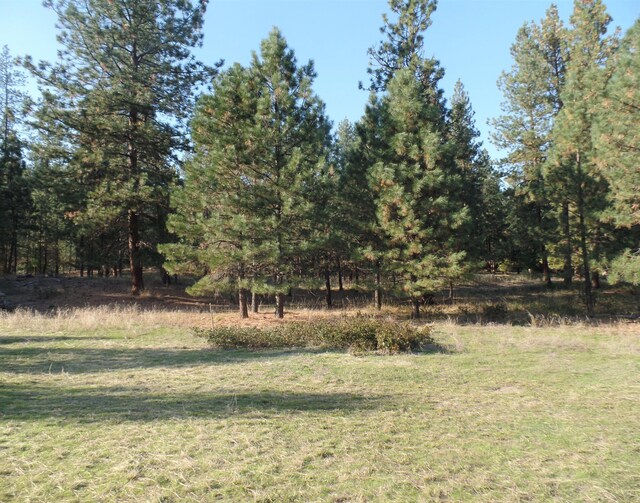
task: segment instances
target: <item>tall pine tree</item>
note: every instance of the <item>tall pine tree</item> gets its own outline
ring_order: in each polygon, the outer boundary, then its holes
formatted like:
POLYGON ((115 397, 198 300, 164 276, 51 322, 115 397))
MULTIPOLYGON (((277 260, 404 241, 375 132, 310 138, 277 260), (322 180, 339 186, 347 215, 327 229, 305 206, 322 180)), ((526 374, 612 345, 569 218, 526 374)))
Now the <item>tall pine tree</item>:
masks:
POLYGON ((455 236, 468 217, 468 211, 457 199, 462 179, 447 160, 444 136, 443 113, 437 98, 438 89, 424 86, 416 77, 416 71, 410 67, 397 72, 390 82, 384 102, 389 111, 387 116, 390 151, 386 160, 376 164, 373 169, 372 178, 378 193, 377 207, 378 219, 388 241, 386 258, 404 293, 411 299, 414 318, 420 317, 420 303, 423 296, 432 292, 460 274, 465 253, 457 247, 455 236))
POLYGON ((607 77, 604 68, 615 47, 615 40, 606 36, 607 27, 611 20, 601 0, 580 0, 575 2, 574 11, 571 17, 570 48, 571 58, 566 69, 566 81, 561 92, 562 106, 553 127, 553 151, 547 166, 546 178, 562 185, 573 213, 577 216, 576 228, 578 236, 584 280, 584 296, 587 316, 592 316, 594 312, 594 300, 591 282, 591 262, 594 250, 592 239, 597 238, 591 234, 597 230, 600 214, 606 203, 606 184, 595 165, 595 155, 592 135, 594 127, 595 113, 604 89, 607 77))
MULTIPOLYGON (((550 284, 549 246, 556 228, 556 219, 549 189, 544 177, 544 169, 551 143, 551 132, 555 117, 561 107, 560 94, 563 86, 566 61, 568 57, 566 32, 559 18, 557 8, 552 5, 539 25, 532 22, 523 24, 511 49, 514 64, 510 71, 503 73, 498 83, 505 99, 502 105, 503 115, 492 122, 495 128, 493 142, 508 153, 501 163, 509 169, 508 180, 514 188, 514 201, 519 207, 519 217, 512 221, 525 223, 511 230, 519 235, 524 231, 527 235, 522 241, 536 249, 536 258, 542 269, 545 280, 550 284)), ((571 273, 570 259, 565 261, 566 269, 571 273)), ((570 250, 565 250, 565 255, 570 256, 570 250)))
POLYGON ((175 179, 179 152, 188 148, 184 125, 193 107, 193 88, 206 76, 205 68, 190 56, 190 49, 201 43, 203 16, 207 1, 199 1, 195 6, 184 0, 46 0, 45 5, 57 12, 60 31, 58 39, 63 48, 57 64, 41 63, 36 66, 28 56, 24 63, 39 80, 43 93, 43 100, 37 117, 40 130, 64 130, 66 134, 60 145, 73 152, 74 167, 94 181, 86 208, 80 208, 92 218, 109 219, 113 225, 125 224, 133 295, 139 294, 143 287, 143 247, 153 242, 154 218, 164 213, 157 211, 158 205, 166 204, 169 185, 175 179))
POLYGON ((19 130, 22 119, 21 108, 26 96, 21 89, 25 82, 24 76, 17 68, 7 46, 4 46, 0 55, 0 119, 2 130, 0 136, 0 270, 5 273, 16 273, 18 267, 21 238, 25 235, 25 230, 30 204, 30 189, 25 168, 24 144, 21 140, 19 130))
POLYGON ((632 232, 632 244, 623 255, 613 261, 612 279, 621 279, 637 285, 640 284, 640 241, 638 237, 640 230, 640 164, 638 160, 640 153, 640 19, 626 33, 614 57, 609 62, 612 74, 606 85, 604 95, 596 112, 596 120, 594 131, 595 161, 610 185, 611 208, 606 211, 604 216, 607 220, 612 219, 617 226, 632 232))

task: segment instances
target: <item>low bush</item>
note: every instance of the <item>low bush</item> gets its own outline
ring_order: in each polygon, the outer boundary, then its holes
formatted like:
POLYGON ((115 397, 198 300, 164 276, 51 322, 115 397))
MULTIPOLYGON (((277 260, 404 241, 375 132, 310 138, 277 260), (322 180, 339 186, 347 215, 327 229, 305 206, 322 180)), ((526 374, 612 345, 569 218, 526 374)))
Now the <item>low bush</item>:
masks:
POLYGON ((305 322, 292 322, 259 328, 243 327, 218 327, 211 329, 194 329, 195 335, 203 338, 214 347, 224 349, 263 349, 305 347, 348 350, 354 352, 376 351, 386 353, 419 351, 433 343, 429 327, 417 327, 411 324, 370 318, 352 318, 339 320, 321 320, 305 322))

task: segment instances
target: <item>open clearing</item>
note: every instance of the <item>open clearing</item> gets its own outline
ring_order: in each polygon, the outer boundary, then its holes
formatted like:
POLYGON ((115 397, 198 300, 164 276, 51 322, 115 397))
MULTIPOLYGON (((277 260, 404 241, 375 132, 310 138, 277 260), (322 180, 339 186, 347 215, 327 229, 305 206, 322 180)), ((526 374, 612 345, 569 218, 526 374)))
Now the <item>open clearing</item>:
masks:
POLYGON ((640 501, 640 326, 636 323, 539 327, 435 324, 434 337, 445 350, 433 353, 388 356, 308 351, 213 351, 191 335, 178 315, 126 309, 79 309, 52 316, 20 312, 0 316, 0 501, 464 501, 640 501))

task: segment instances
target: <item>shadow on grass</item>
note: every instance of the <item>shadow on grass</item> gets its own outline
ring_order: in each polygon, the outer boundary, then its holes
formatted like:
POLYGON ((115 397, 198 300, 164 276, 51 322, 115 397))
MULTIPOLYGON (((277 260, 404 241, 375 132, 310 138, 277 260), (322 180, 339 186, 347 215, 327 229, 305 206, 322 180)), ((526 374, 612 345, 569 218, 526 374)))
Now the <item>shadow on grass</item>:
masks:
POLYGON ((103 340, 106 340, 112 338, 107 336, 98 336, 94 337, 88 336, 63 336, 57 335, 51 336, 32 335, 28 336, 0 336, 0 345, 28 343, 43 343, 71 341, 103 340))
POLYGON ((0 389, 0 418, 7 420, 69 419, 84 422, 119 421, 151 421, 161 419, 178 419, 203 417, 256 416, 273 415, 281 412, 292 413, 339 411, 346 413, 377 408, 388 402, 387 397, 358 395, 345 393, 305 393, 269 391, 263 392, 243 392, 237 393, 227 390, 216 393, 157 393, 128 387, 76 388, 61 388, 42 386, 9 385, 0 389))
MULTIPOLYGON (((53 348, 38 346, 15 348, 4 348, 0 347, 0 371, 17 374, 78 374, 108 372, 135 369, 162 368, 177 368, 202 365, 231 365, 253 360, 285 357, 298 354, 316 354, 336 352, 332 350, 307 348, 250 350, 215 350, 207 348, 185 349, 134 348, 130 349, 114 348, 53 348)), ((427 346, 418 354, 451 353, 449 348, 434 343, 427 346)))

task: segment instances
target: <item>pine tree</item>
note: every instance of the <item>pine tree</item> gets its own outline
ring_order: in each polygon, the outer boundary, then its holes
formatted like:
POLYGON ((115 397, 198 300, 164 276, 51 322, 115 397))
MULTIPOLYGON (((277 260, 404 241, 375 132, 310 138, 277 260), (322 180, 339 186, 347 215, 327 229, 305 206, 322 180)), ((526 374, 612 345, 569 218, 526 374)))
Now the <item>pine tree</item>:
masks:
POLYGON ((26 98, 25 92, 21 91, 26 82, 24 75, 19 71, 9 50, 8 46, 4 45, 0 54, 0 115, 2 131, 2 141, 6 146, 10 142, 9 135, 16 134, 16 129, 20 122, 22 113, 21 108, 26 98))
MULTIPOLYGON (((626 33, 614 57, 609 61, 612 74, 606 85, 604 95, 596 112, 596 121, 593 133, 595 152, 594 160, 610 185, 610 198, 612 207, 604 215, 607 220, 612 220, 620 228, 636 231, 636 238, 640 225, 640 196, 638 192, 640 185, 640 165, 638 161, 640 140, 640 19, 626 33)), ((640 284, 640 242, 636 239, 632 247, 614 261, 612 274, 613 280, 620 279, 631 282, 636 285, 640 284)))
MULTIPOLYGON (((431 24, 431 16, 437 5, 436 0, 389 0, 393 18, 384 15, 381 32, 385 37, 378 46, 369 50, 372 95, 363 119, 357 126, 359 140, 354 165, 361 178, 369 181, 369 191, 361 194, 362 208, 368 216, 362 255, 375 264, 376 276, 376 303, 380 308, 381 290, 381 271, 385 269, 402 282, 402 288, 412 299, 414 316, 419 316, 420 297, 448 274, 452 278, 459 275, 463 252, 455 254, 448 224, 429 215, 433 208, 449 198, 452 187, 460 182, 444 158, 445 127, 446 109, 442 91, 437 84, 444 74, 438 61, 424 56, 424 32, 431 24), (448 259, 436 259, 428 243, 441 238, 442 256, 448 255, 448 259), (438 237, 430 235, 426 218, 432 218, 433 225, 443 225, 443 231, 438 237), (421 150, 428 158, 419 159, 421 150), (403 226, 408 232, 403 236, 403 226)), ((450 213, 452 221, 460 217, 459 208, 450 213)))
POLYGON ((70 253, 65 253, 66 244, 74 242, 76 228, 68 217, 72 209, 74 188, 73 184, 74 180, 66 175, 66 167, 61 163, 44 159, 36 159, 29 173, 29 178, 31 193, 29 228, 30 235, 26 268, 28 272, 35 272, 39 274, 49 274, 57 276, 66 264, 71 260, 70 253))
POLYGON ((311 90, 315 73, 312 62, 300 67, 279 30, 275 29, 262 43, 260 55, 254 54, 249 69, 236 65, 215 80, 213 94, 200 99, 193 125, 196 155, 187 165, 184 188, 175 200, 177 214, 170 220, 171 229, 183 239, 183 243, 162 247, 170 260, 167 266, 173 270, 181 263, 206 269, 207 275, 198 282, 194 290, 199 292, 221 288, 221 282, 230 280, 239 291, 242 316, 247 316, 246 291, 250 286, 254 291, 276 294, 276 316, 283 317, 285 293, 293 286, 297 263, 314 250, 314 205, 325 171, 330 125, 324 114, 324 105, 311 90))
POLYGON ((346 229, 351 216, 344 214, 343 194, 340 193, 340 173, 345 167, 345 159, 342 155, 351 150, 353 141, 351 123, 343 121, 338 129, 335 137, 337 141, 332 141, 328 153, 328 162, 318 165, 317 173, 315 177, 310 178, 308 183, 313 187, 309 194, 310 208, 309 219, 312 223, 309 228, 307 239, 309 243, 306 255, 311 258, 311 266, 315 265, 319 267, 324 280, 325 296, 325 302, 327 309, 331 309, 333 305, 332 286, 331 279, 334 272, 338 273, 339 286, 342 290, 342 263, 345 258, 349 259, 349 251, 351 238, 346 229))
POLYGON ((388 108, 388 124, 390 151, 388 160, 375 164, 372 175, 378 194, 377 206, 378 220, 388 240, 387 260, 400 282, 402 290, 411 299, 414 317, 420 317, 420 301, 424 295, 460 275, 465 252, 456 248, 455 231, 462 227, 468 215, 467 209, 458 204, 454 194, 459 193, 461 180, 448 163, 444 143, 442 111, 435 97, 437 89, 424 87, 416 78, 412 67, 397 72, 389 84, 385 104, 388 108))
POLYGON ((461 181, 458 201, 468 209, 469 217, 465 225, 458 229, 456 233, 457 246, 459 250, 467 250, 467 270, 484 258, 485 236, 489 231, 482 220, 485 213, 483 197, 485 186, 485 181, 491 174, 491 165, 486 152, 482 150, 481 144, 478 140, 480 133, 475 127, 474 114, 469 97, 461 81, 458 80, 455 85, 447 120, 446 129, 446 135, 449 160, 451 164, 451 170, 459 176, 461 181))
POLYGON ((193 89, 206 75, 206 69, 190 56, 190 49, 201 43, 203 15, 207 1, 201 1, 195 6, 184 0, 46 0, 45 5, 57 13, 61 30, 58 39, 63 48, 58 64, 34 64, 28 56, 23 63, 39 79, 43 92, 43 101, 38 114, 38 126, 43 132, 64 129, 66 133, 60 145, 74 161, 80 176, 96 182, 90 189, 89 205, 84 210, 88 218, 111 219, 113 226, 125 222, 133 295, 139 294, 143 287, 143 244, 151 241, 149 218, 158 217, 157 205, 167 201, 167 190, 176 176, 178 162, 177 153, 188 147, 184 126, 193 106, 193 89))
POLYGON ((23 149, 22 144, 14 132, 10 132, 7 136, 0 139, 0 267, 4 273, 16 273, 18 268, 20 245, 25 229, 30 207, 30 187, 23 157, 23 149))
MULTIPOLYGON (((493 140, 496 145, 509 153, 502 162, 511 171, 508 179, 514 188, 514 196, 521 200, 516 202, 524 211, 520 212, 521 217, 530 220, 515 232, 526 232, 525 241, 528 247, 534 246, 546 281, 551 283, 548 246, 552 239, 556 224, 550 192, 544 177, 543 167, 551 144, 551 135, 554 119, 561 107, 560 93, 563 86, 566 61, 568 57, 566 32, 558 16, 557 8, 552 5, 540 25, 532 22, 523 24, 510 51, 514 61, 512 69, 507 73, 503 73, 498 83, 504 95, 505 100, 502 105, 504 115, 492 121, 495 128, 493 140)), ((570 274, 571 266, 567 262, 566 266, 570 274)))
POLYGON ((345 119, 338 124, 333 138, 330 159, 333 171, 330 185, 333 192, 331 202, 333 212, 332 219, 332 228, 335 238, 335 264, 338 276, 338 285, 341 292, 344 288, 344 275, 345 269, 351 269, 357 261, 357 251, 360 234, 353 227, 358 224, 358 216, 353 212, 358 204, 353 198, 355 194, 363 185, 359 185, 355 179, 351 180, 352 161, 355 150, 357 138, 355 127, 349 120, 345 119))
POLYGON ((17 272, 19 257, 20 242, 23 237, 30 204, 29 187, 25 169, 24 145, 20 138, 19 131, 22 119, 21 108, 26 97, 21 89, 25 82, 24 77, 17 68, 7 46, 4 46, 0 56, 0 117, 2 130, 0 138, 0 269, 6 273, 17 272))
POLYGON ((434 71, 438 64, 436 60, 424 58, 423 52, 424 38, 424 33, 432 23, 431 17, 437 6, 437 0, 389 0, 389 6, 393 14, 393 20, 387 14, 383 14, 383 25, 380 29, 381 34, 387 37, 377 46, 369 49, 370 65, 367 71, 371 76, 370 90, 377 92, 381 92, 386 90, 389 83, 397 71, 412 66, 417 73, 417 77, 423 84, 433 86, 442 76, 442 70, 434 71), (419 66, 415 64, 418 58, 424 63, 419 66))
POLYGON ((605 66, 615 47, 614 39, 605 36, 610 19, 601 0, 582 0, 576 1, 571 19, 570 46, 571 58, 567 66, 565 83, 561 92, 562 106, 553 128, 553 152, 547 167, 547 179, 557 181, 564 188, 573 211, 577 216, 577 230, 581 255, 585 302, 587 315, 592 316, 594 312, 594 300, 591 283, 591 262, 593 249, 590 243, 590 233, 595 230, 606 199, 607 186, 596 168, 592 135, 594 128, 595 108, 600 101, 606 80, 605 66))
MULTIPOLYGON (((481 240, 479 250, 484 261, 484 265, 492 272, 496 271, 498 265, 508 259, 513 261, 511 253, 508 218, 509 218, 510 201, 502 186, 502 174, 495 169, 488 153, 483 150, 476 162, 477 179, 480 186, 481 211, 478 215, 472 211, 471 220, 476 227, 476 236, 471 238, 481 240)), ((470 252, 474 252, 473 243, 470 252)))
POLYGON ((249 72, 238 64, 215 78, 212 95, 204 96, 199 100, 192 126, 192 133, 196 146, 196 155, 186 165, 184 187, 175 194, 173 204, 178 212, 170 218, 170 228, 183 239, 183 243, 166 245, 160 249, 170 258, 167 268, 173 273, 196 272, 205 268, 210 272, 190 289, 191 293, 206 293, 212 290, 221 291, 230 289, 238 292, 241 317, 248 317, 247 288, 257 253, 254 244, 260 230, 250 218, 256 212, 255 175, 252 171, 256 169, 249 133, 250 123, 255 116, 257 99, 249 82, 249 72))
MULTIPOLYGON (((495 270, 496 264, 506 257, 505 243, 506 239, 506 201, 500 187, 500 174, 494 170, 490 157, 478 139, 480 134, 475 125, 473 109, 468 95, 461 81, 458 81, 455 86, 447 119, 446 132, 448 155, 452 172, 461 179, 458 196, 453 196, 468 210, 469 216, 464 225, 457 229, 455 235, 456 249, 466 252, 464 267, 460 268, 459 275, 477 268, 481 265, 489 265, 491 270, 495 270)), ((450 297, 453 298, 453 280, 450 285, 450 297)))
POLYGON ((378 311, 382 306, 382 293, 383 273, 385 269, 385 256, 387 249, 387 241, 377 216, 378 196, 375 180, 372 175, 373 168, 376 164, 385 160, 390 150, 387 126, 389 122, 386 118, 387 107, 376 94, 372 93, 362 118, 355 126, 356 137, 353 148, 348 157, 344 170, 341 174, 340 189, 345 206, 344 213, 350 215, 348 232, 352 239, 353 246, 351 255, 356 268, 363 264, 372 267, 374 274, 374 303, 378 311))

